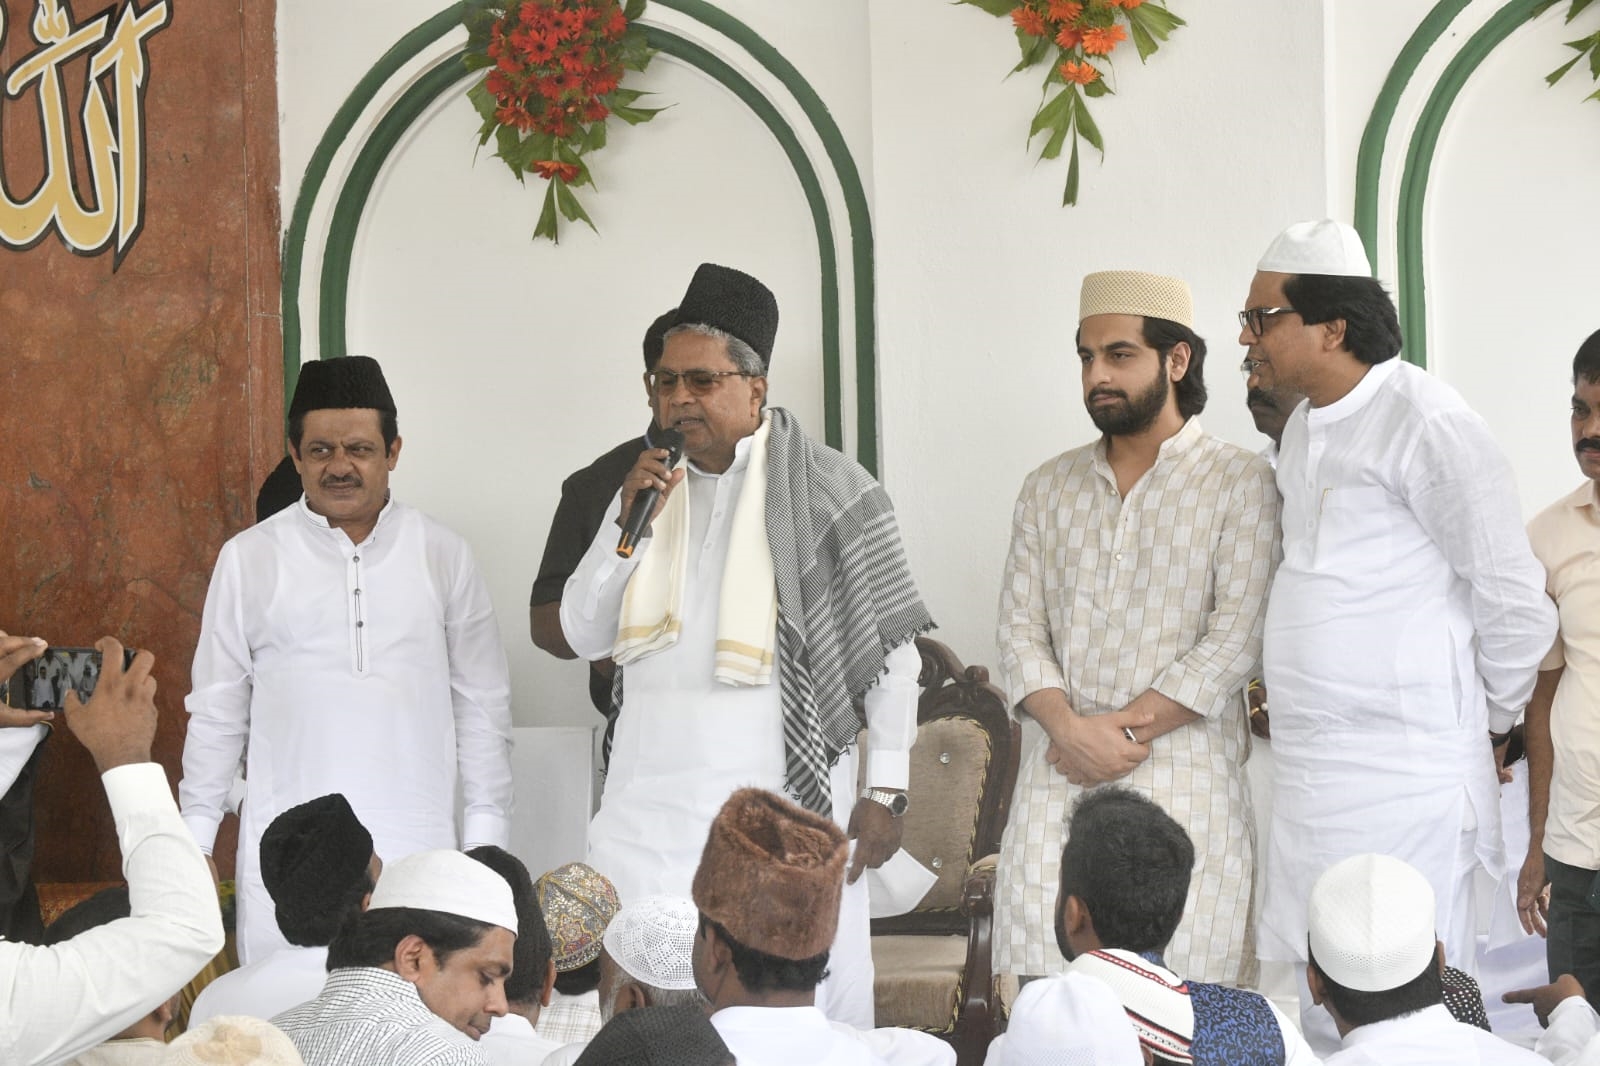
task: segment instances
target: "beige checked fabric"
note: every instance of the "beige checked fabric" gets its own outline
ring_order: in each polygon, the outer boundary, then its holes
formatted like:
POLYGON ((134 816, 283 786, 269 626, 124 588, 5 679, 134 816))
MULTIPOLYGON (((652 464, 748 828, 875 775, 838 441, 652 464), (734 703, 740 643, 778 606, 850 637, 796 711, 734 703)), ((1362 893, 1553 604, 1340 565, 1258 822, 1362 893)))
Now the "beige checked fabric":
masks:
MULTIPOLYGON (((1065 453, 1028 475, 1016 505, 1012 543, 1001 592, 998 644, 1005 684, 1013 706, 1035 691, 1061 687, 1079 715, 1118 711, 1151 687, 1204 717, 1153 741, 1151 756, 1121 783, 1150 796, 1185 826, 1196 846, 1196 865, 1183 920, 1164 960, 1185 978, 1222 983, 1254 983, 1256 965, 1253 938, 1254 821, 1243 766, 1249 743, 1240 692, 1259 656, 1267 592, 1279 555, 1279 500, 1270 466, 1259 456, 1205 434, 1193 418, 1162 446, 1155 466, 1121 500, 1101 442, 1065 453)), ((1000 855, 995 930, 996 973, 1055 974, 1066 967, 1054 939, 1054 911, 1066 818, 1079 789, 1045 762, 1048 737, 1024 714, 1022 763, 1000 855)))

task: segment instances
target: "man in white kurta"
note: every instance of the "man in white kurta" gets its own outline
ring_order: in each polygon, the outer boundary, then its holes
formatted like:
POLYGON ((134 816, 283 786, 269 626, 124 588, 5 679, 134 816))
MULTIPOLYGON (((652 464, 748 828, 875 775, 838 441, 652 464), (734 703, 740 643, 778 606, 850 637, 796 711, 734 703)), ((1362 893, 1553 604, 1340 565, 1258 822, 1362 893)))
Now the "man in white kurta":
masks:
MULTIPOLYGON (((794 668, 777 646, 766 649, 771 678, 760 684, 730 684, 716 678, 725 613, 747 590, 727 585, 737 513, 759 501, 745 500, 748 479, 768 476, 765 460, 752 464, 777 420, 790 437, 799 433, 787 411, 764 411, 764 354, 770 354, 771 334, 754 344, 717 326, 720 310, 695 295, 706 266, 686 297, 656 373, 673 374, 673 389, 657 389, 663 425, 684 428, 688 462, 670 477, 654 451, 643 453, 560 601, 562 626, 570 647, 588 659, 604 658, 618 648, 627 586, 652 552, 669 551, 647 536, 627 560, 617 556, 618 518, 637 486, 664 482, 688 499, 679 602, 670 619, 677 635, 670 645, 633 659, 623 654, 622 700, 601 807, 590 825, 588 863, 611 879, 624 903, 652 895, 686 896, 712 819, 732 790, 749 785, 779 792, 796 788, 788 764, 784 687, 794 668), (692 391, 688 381, 701 371, 716 374, 702 395, 692 391), (743 346, 745 366, 729 355, 743 346)), ((861 1028, 872 1028, 872 975, 865 880, 859 878, 862 865, 878 866, 898 845, 898 827, 883 802, 905 802, 911 744, 915 740, 919 661, 909 627, 882 659, 882 674, 863 696, 868 735, 865 784, 884 800, 858 797, 854 750, 843 750, 829 764, 825 805, 841 826, 849 824, 859 837, 823 1003, 831 1016, 861 1028)), ((749 587, 749 597, 770 596, 771 568, 763 588, 749 587)), ((832 452, 833 463, 849 462, 832 452)))
POLYGON ((1480 863, 1496 878, 1503 869, 1493 741, 1501 744, 1531 692, 1538 663, 1554 639, 1555 616, 1523 529, 1511 468, 1484 423, 1451 388, 1396 357, 1401 339, 1393 305, 1371 275, 1359 239, 1349 227, 1325 221, 1291 226, 1263 258, 1251 287, 1239 343, 1310 400, 1293 413, 1284 431, 1276 472, 1283 504, 1284 555, 1269 601, 1264 653, 1277 775, 1260 946, 1262 959, 1304 962, 1307 939, 1305 901, 1322 870, 1347 856, 1372 850, 1402 858, 1429 879, 1438 907, 1438 930, 1449 965, 1471 970, 1475 955, 1471 876, 1480 863))
POLYGON ((507 843, 512 797, 508 668, 488 592, 464 540, 429 516, 387 497, 387 474, 399 452, 400 439, 379 440, 380 414, 393 418, 393 404, 373 360, 347 357, 305 365, 289 414, 303 418, 303 440, 290 440, 307 492, 297 504, 238 534, 222 547, 212 578, 194 662, 180 796, 184 818, 204 851, 210 852, 241 757, 246 761, 246 786, 237 863, 239 953, 246 964, 284 944, 259 874, 259 836, 280 812, 333 791, 344 794, 386 862, 426 849, 507 843), (457 788, 464 803, 463 829, 457 834, 457 788))
POLYGON ((1249 982, 1256 970, 1249 936, 1255 837, 1243 763, 1248 744, 1240 694, 1259 655, 1261 617, 1277 548, 1277 498, 1265 460, 1204 433, 1196 416, 1205 399, 1200 377, 1205 343, 1192 333, 1188 287, 1177 279, 1117 270, 1088 276, 1083 288, 1079 348, 1086 404, 1104 439, 1059 456, 1029 475, 1019 496, 1001 596, 998 642, 1007 691, 1024 725, 1023 754, 1009 822, 1002 839, 995 920, 996 972, 1038 975, 1065 970, 1054 935, 1055 897, 1068 810, 1082 788, 1118 778, 1155 801, 1182 825, 1194 842, 1197 860, 1183 920, 1166 953, 1171 965, 1194 979, 1217 983, 1249 982))

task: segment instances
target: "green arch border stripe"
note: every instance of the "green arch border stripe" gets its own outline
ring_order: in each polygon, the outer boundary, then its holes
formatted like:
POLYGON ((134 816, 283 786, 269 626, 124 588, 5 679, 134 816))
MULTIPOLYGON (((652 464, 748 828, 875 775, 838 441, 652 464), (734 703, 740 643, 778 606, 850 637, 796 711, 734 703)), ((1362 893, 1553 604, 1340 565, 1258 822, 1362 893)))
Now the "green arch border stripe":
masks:
POLYGON ((1354 226, 1364 243, 1373 269, 1377 269, 1378 206, 1380 170, 1388 135, 1404 91, 1425 55, 1472 0, 1442 0, 1430 10, 1403 46, 1383 84, 1363 132, 1357 157, 1354 226))
MULTIPOLYGON (((354 248, 360 221, 374 185, 391 153, 423 111, 454 86, 478 76, 461 66, 462 49, 438 61, 404 93, 383 116, 359 152, 339 196, 331 218, 321 280, 324 305, 319 335, 324 358, 345 354, 346 310, 354 248)), ((821 260, 824 386, 827 442, 834 447, 842 447, 837 255, 828 209, 819 178, 797 137, 769 100, 733 68, 707 50, 667 30, 647 26, 650 45, 701 70, 729 89, 762 120, 779 142, 798 177, 813 218, 821 260)))
MULTIPOLYGON (((839 179, 850 223, 854 269, 858 430, 857 456, 864 466, 877 473, 874 291, 872 237, 864 190, 848 148, 830 114, 798 70, 744 24, 700 0, 654 0, 711 26, 743 46, 791 92, 815 127, 839 179)), ((350 265, 360 216, 383 164, 415 117, 449 87, 469 77, 461 68, 459 51, 431 66, 384 115, 355 160, 334 208, 320 283, 322 357, 343 353, 350 265)), ((709 51, 667 30, 646 26, 652 45, 702 70, 736 94, 772 131, 795 169, 813 215, 821 258, 826 438, 836 448, 843 444, 837 261, 829 213, 817 174, 792 128, 767 98, 737 71, 709 51)), ((298 300, 310 211, 340 145, 349 137, 364 110, 399 69, 459 25, 460 5, 452 5, 404 36, 363 77, 335 115, 309 163, 285 239, 284 291, 291 294, 284 311, 284 395, 291 395, 298 375, 302 329, 298 300)))
MULTIPOLYGON (((818 135, 841 187, 850 230, 855 322, 855 363, 857 379, 857 459, 876 476, 878 455, 876 383, 876 344, 874 242, 870 211, 859 173, 843 135, 827 107, 802 74, 777 49, 739 19, 703 0, 650 0, 695 19, 739 44, 792 94, 818 135)), ((830 421, 837 421, 838 393, 827 405, 830 421)))
POLYGON ((1426 298, 1423 253, 1424 208, 1429 177, 1442 127, 1463 86, 1494 49, 1531 18, 1543 0, 1512 0, 1500 8, 1466 43, 1448 64, 1424 106, 1408 150, 1401 181, 1398 226, 1399 299, 1402 331, 1411 361, 1426 366, 1426 298))

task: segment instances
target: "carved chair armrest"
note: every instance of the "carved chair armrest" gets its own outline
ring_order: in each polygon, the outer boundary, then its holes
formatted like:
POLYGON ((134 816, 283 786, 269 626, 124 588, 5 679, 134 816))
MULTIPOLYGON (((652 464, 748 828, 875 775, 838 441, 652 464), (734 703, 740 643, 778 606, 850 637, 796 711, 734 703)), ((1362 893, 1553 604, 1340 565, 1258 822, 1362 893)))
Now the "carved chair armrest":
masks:
POLYGON ((982 1063, 987 1045, 995 1037, 997 1014, 993 1004, 992 947, 992 918, 998 855, 987 855, 970 866, 964 882, 960 911, 970 922, 957 1028, 953 1041, 960 1063, 982 1063))
POLYGON ((998 854, 991 854, 975 861, 969 868, 963 886, 961 913, 971 921, 981 917, 986 918, 992 915, 997 870, 998 854))

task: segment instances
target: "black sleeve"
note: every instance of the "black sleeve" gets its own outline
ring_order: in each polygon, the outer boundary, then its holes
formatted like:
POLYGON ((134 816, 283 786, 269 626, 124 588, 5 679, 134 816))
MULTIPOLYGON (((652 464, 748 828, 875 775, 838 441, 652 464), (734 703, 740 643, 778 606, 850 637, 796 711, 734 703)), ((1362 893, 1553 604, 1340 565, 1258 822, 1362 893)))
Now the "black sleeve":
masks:
POLYGON ((561 497, 553 520, 538 574, 533 584, 529 606, 537 606, 560 601, 567 580, 576 569, 598 532, 610 502, 645 447, 642 437, 624 443, 597 459, 589 466, 573 474, 563 483, 561 497))

